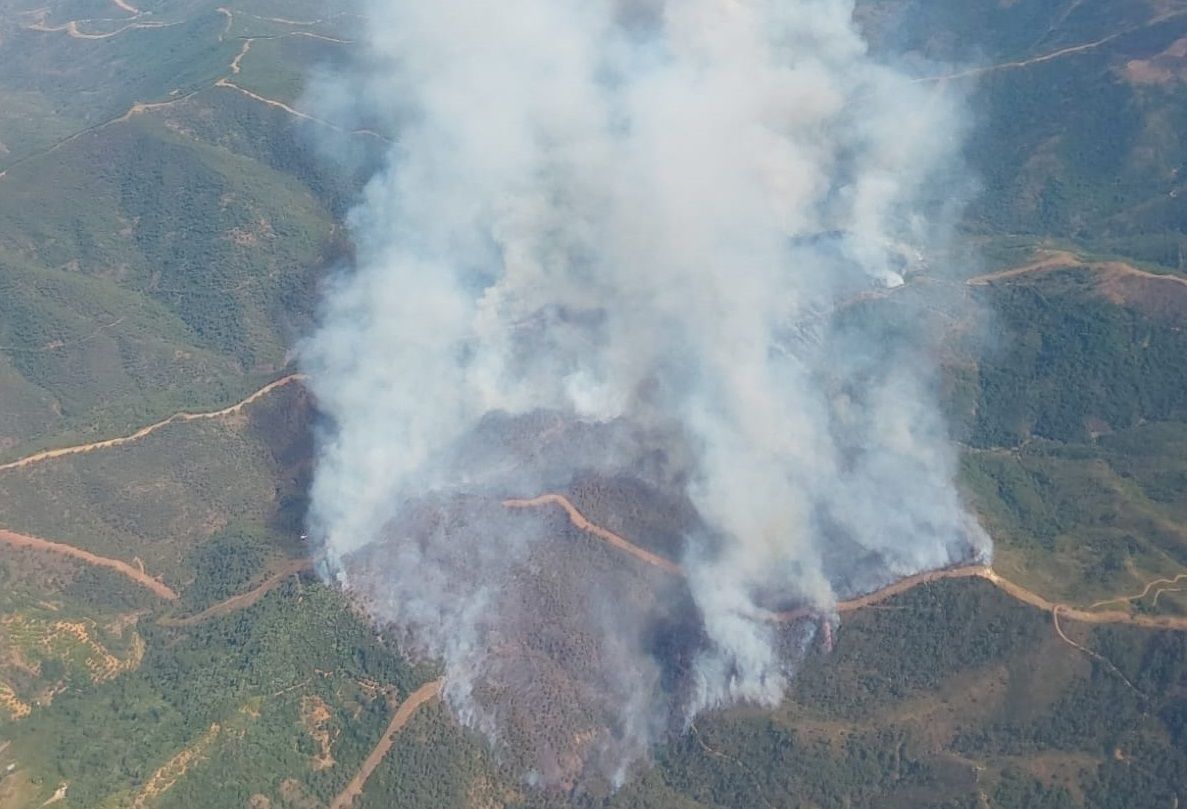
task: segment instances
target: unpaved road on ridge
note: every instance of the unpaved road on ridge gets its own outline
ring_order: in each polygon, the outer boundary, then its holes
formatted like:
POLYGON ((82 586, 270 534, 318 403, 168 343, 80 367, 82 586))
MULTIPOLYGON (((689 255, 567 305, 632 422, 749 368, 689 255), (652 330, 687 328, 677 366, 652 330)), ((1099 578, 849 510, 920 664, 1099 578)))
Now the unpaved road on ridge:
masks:
POLYGON ((1020 266, 988 273, 967 279, 966 285, 981 286, 1024 275, 1074 268, 1084 268, 1110 275, 1136 277, 1146 280, 1187 285, 1187 278, 1176 275, 1155 273, 1143 270, 1121 261, 1094 261, 1083 259, 1068 251, 1056 250, 1041 252, 1041 258, 1020 266))
POLYGON ((251 590, 228 598, 192 615, 180 618, 164 617, 157 621, 159 625, 167 627, 186 627, 196 625, 217 617, 223 616, 254 605, 289 576, 312 570, 314 562, 310 559, 294 559, 286 561, 284 565, 259 585, 251 590))
MULTIPOLYGON (((984 579, 1017 600, 1047 612, 1058 611, 1060 616, 1079 622, 1095 624, 1126 624, 1148 628, 1187 631, 1187 617, 1134 615, 1123 611, 1090 611, 1053 602, 999 575, 986 565, 967 565, 921 573, 898 581, 872 593, 837 603, 835 609, 840 613, 853 612, 876 604, 924 584, 947 579, 968 578, 984 579)), ((503 501, 506 507, 517 509, 554 505, 561 506, 574 526, 641 560, 674 575, 683 575, 680 566, 640 547, 619 535, 591 522, 562 494, 546 494, 532 499, 503 501)), ((775 620, 786 622, 810 616, 820 610, 805 607, 772 615, 775 620)))
POLYGON ((178 599, 178 594, 167 585, 126 562, 97 555, 70 545, 19 533, 0 528, 0 543, 19 548, 44 551, 77 559, 87 564, 112 570, 132 580, 150 590, 163 599, 172 601, 178 599))
POLYGON ((507 500, 502 503, 505 507, 513 509, 523 509, 549 505, 559 505, 564 509, 573 525, 648 564, 659 568, 672 575, 683 575, 681 568, 673 562, 638 546, 618 535, 591 522, 563 495, 555 494, 546 494, 529 500, 507 500))
POLYGON ((1139 24, 1131 26, 1093 41, 1066 47, 1050 52, 1037 55, 1024 59, 971 68, 948 74, 929 77, 917 80, 931 82, 942 81, 972 77, 1003 70, 1019 69, 1047 62, 1064 57, 1093 50, 1126 35, 1150 28, 1185 14, 1187 10, 1179 9, 1159 14, 1139 24))
POLYGON ((330 809, 348 809, 362 792, 366 782, 392 747, 396 735, 408 722, 420 707, 439 696, 444 682, 439 679, 423 685, 411 694, 400 705, 376 746, 366 758, 355 776, 330 805, 330 809))
POLYGON ((114 448, 136 442, 161 429, 172 424, 206 420, 214 420, 238 414, 246 407, 275 390, 287 385, 305 380, 306 376, 302 374, 290 374, 266 385, 234 405, 215 411, 193 413, 189 412, 180 412, 126 436, 103 440, 91 443, 38 452, 20 459, 0 465, 0 472, 26 467, 41 462, 62 457, 87 453, 97 450, 114 448))
MULTIPOLYGON (((303 374, 291 374, 267 384, 238 403, 219 410, 199 413, 182 412, 143 428, 130 435, 86 444, 39 452, 15 461, 0 465, 0 472, 22 468, 52 459, 123 446, 139 440, 171 424, 223 418, 237 414, 251 404, 279 388, 306 379, 303 374)), ((101 556, 68 544, 0 528, 0 544, 18 548, 44 551, 73 558, 88 564, 112 570, 149 589, 161 598, 172 601, 178 599, 178 594, 166 584, 128 563, 119 560, 101 556)), ((266 593, 267 589, 260 592, 251 592, 230 599, 233 603, 224 610, 229 611, 252 604, 266 593)), ((280 581, 270 579, 260 586, 270 589, 280 581)))

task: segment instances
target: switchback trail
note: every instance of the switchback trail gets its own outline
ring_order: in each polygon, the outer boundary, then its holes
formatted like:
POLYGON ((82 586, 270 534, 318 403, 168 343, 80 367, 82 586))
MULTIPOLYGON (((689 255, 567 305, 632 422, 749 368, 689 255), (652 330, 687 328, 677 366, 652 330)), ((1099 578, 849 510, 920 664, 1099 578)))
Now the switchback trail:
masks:
POLYGON ((113 448, 136 442, 161 429, 172 424, 205 420, 214 420, 238 414, 243 409, 277 389, 290 384, 303 381, 306 377, 302 374, 290 374, 266 385, 234 405, 215 411, 193 413, 189 412, 181 412, 143 428, 129 435, 85 444, 39 452, 11 462, 0 465, 0 472, 26 467, 41 462, 62 457, 87 453, 98 450, 113 448))
POLYGON ((0 528, 0 543, 19 548, 44 551, 77 559, 87 564, 112 570, 134 581, 165 600, 177 600, 178 594, 164 583, 141 570, 123 561, 100 556, 73 546, 29 535, 22 534, 0 528))
POLYGON ((1176 592, 1180 589, 1173 586, 1187 578, 1187 572, 1171 578, 1159 578, 1148 582, 1141 592, 1128 596, 1123 596, 1111 599, 1099 601, 1091 605, 1090 610, 1109 604, 1116 604, 1133 603, 1141 600, 1150 594, 1151 590, 1155 590, 1155 602, 1160 593, 1166 591, 1176 592))
POLYGON ((313 562, 309 559, 293 559, 286 562, 281 568, 259 585, 251 590, 231 597, 195 614, 180 618, 164 617, 157 621, 159 625, 167 627, 188 627, 247 608, 255 604, 288 577, 313 569, 313 562))
POLYGON ((376 746, 364 761, 359 770, 346 787, 331 803, 330 809, 348 809, 362 793, 366 782, 392 747, 396 735, 408 722, 420 707, 439 696, 443 683, 439 678, 422 686, 411 694, 398 708, 376 746))
MULTIPOLYGON (((1053 602, 1001 576, 986 565, 965 565, 920 573, 898 581, 879 590, 856 598, 838 602, 834 607, 838 613, 852 612, 874 605, 919 586, 941 580, 964 578, 979 578, 987 581, 1018 601, 1077 622, 1093 624, 1125 624, 1147 628, 1187 631, 1187 617, 1134 615, 1123 611, 1092 611, 1053 602)), ((546 494, 532 499, 503 501, 504 506, 517 509, 553 505, 562 506, 574 526, 641 560, 674 575, 683 575, 680 567, 673 562, 644 549, 619 535, 591 522, 562 494, 546 494)), ((819 609, 805 607, 772 615, 773 619, 782 622, 794 621, 818 613, 819 609)))

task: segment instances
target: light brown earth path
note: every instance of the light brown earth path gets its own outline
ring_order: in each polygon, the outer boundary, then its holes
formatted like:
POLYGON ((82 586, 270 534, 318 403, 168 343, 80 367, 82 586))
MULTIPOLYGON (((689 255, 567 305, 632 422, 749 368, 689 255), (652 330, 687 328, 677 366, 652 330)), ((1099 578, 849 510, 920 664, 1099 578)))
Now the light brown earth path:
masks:
POLYGON ((1078 45, 1066 47, 1030 58, 963 70, 948 74, 920 79, 919 81, 930 82, 943 81, 973 77, 1002 70, 1019 69, 1050 61, 1075 54, 1093 50, 1123 36, 1158 24, 1177 17, 1187 14, 1187 10, 1180 9, 1163 13, 1137 25, 1131 26, 1096 40, 1078 45))
POLYGON ((188 627, 247 608, 255 604, 287 578, 312 569, 314 563, 309 559, 295 559, 286 561, 282 567, 258 586, 249 591, 231 597, 195 614, 180 618, 163 617, 158 622, 161 626, 172 627, 188 627))
POLYGON ((535 498, 526 500, 509 499, 503 502, 504 507, 515 509, 532 508, 547 505, 557 505, 564 509, 573 525, 646 563, 674 575, 683 575, 680 566, 669 560, 640 547, 620 536, 591 522, 565 497, 559 494, 545 494, 535 498))
MULTIPOLYGON (((948 579, 976 577, 987 578, 994 574, 985 565, 968 565, 929 571, 905 578, 874 592, 849 600, 838 602, 835 609, 839 613, 848 613, 872 606, 925 584, 948 579)), ((776 614, 775 617, 781 622, 788 622, 815 614, 819 611, 808 606, 776 614)))
POLYGON ((1060 250, 1047 250, 1041 252, 1036 260, 1020 266, 984 274, 967 279, 966 284, 977 286, 986 285, 1024 275, 1077 267, 1081 267, 1111 275, 1137 277, 1146 280, 1187 285, 1187 278, 1175 275, 1155 273, 1143 270, 1121 261, 1090 261, 1077 256, 1072 252, 1060 250))
MULTIPOLYGON (((280 110, 296 118, 320 125, 342 133, 367 136, 386 142, 390 141, 375 131, 366 129, 346 130, 333 123, 301 111, 281 101, 255 93, 232 81, 232 77, 241 74, 242 61, 248 54, 257 37, 249 37, 244 39, 240 50, 229 66, 229 74, 215 81, 214 87, 234 90, 255 101, 280 110)), ((310 32, 290 32, 281 36, 304 36, 342 44, 352 44, 348 41, 310 32)), ((228 30, 233 21, 233 11, 221 7, 219 11, 228 17, 228 30)))
POLYGON ((1063 48, 1023 60, 1011 61, 980 67, 972 68, 941 76, 933 77, 930 81, 959 79, 981 75, 1001 70, 1018 69, 1050 61, 1078 53, 1093 50, 1116 39, 1124 34, 1137 29, 1127 29, 1090 42, 1063 48))
POLYGON ((360 129, 348 130, 333 123, 301 111, 281 101, 263 96, 253 92, 231 81, 229 77, 224 77, 215 82, 215 87, 233 90, 255 101, 280 110, 296 118, 316 124, 344 134, 364 136, 389 144, 390 139, 370 129, 360 129))
MULTIPOLYGON (((1017 600, 1047 612, 1059 611, 1060 615, 1074 621, 1093 624, 1125 624, 1147 628, 1187 631, 1187 617, 1134 615, 1123 611, 1092 611, 1055 603, 1001 576, 986 565, 967 565, 925 572, 905 578, 874 592, 835 604, 838 613, 852 612, 874 605, 919 586, 946 579, 971 578, 984 579, 1017 600)), ((656 566, 673 575, 683 575, 678 565, 638 546, 619 535, 591 522, 563 495, 554 493, 524 500, 507 500, 502 504, 509 508, 527 508, 558 504, 564 509, 573 525, 649 564, 656 566)), ((807 607, 771 615, 773 619, 783 622, 793 621, 815 614, 818 610, 807 607)))
POLYGON ((443 685, 443 680, 438 679, 422 686, 412 693, 398 708, 376 746, 364 761, 359 770, 346 787, 334 800, 330 805, 330 809, 348 809, 362 793, 366 782, 390 750, 398 733, 422 706, 438 697, 443 685))
POLYGON ((180 24, 178 23, 152 22, 142 23, 129 23, 113 31, 98 33, 84 32, 79 27, 79 21, 71 21, 59 26, 50 26, 41 21, 28 26, 28 30, 49 33, 55 33, 65 31, 69 37, 76 39, 99 40, 111 38, 130 30, 162 28, 180 24))
POLYGON ((138 441, 171 424, 207 420, 215 420, 239 414, 243 409, 278 389, 291 384, 306 380, 305 374, 291 374, 267 384, 244 399, 230 406, 220 410, 205 412, 181 412, 143 428, 129 435, 85 444, 39 452, 5 464, 0 464, 0 472, 22 468, 53 459, 123 446, 138 441))
POLYGON ((1141 592, 1129 596, 1125 596, 1099 601, 1089 606, 1089 610, 1110 604, 1124 604, 1137 602, 1149 595, 1151 590, 1155 590, 1155 601, 1161 592, 1166 591, 1177 592, 1180 588, 1172 587, 1187 578, 1187 572, 1171 578, 1159 578, 1148 582, 1141 592))
POLYGON ((195 90, 186 93, 180 94, 170 99, 156 102, 135 102, 123 115, 108 122, 110 124, 116 124, 125 122, 136 116, 150 111, 167 107, 183 102, 191 98, 200 91, 195 90))
POLYGON ((123 561, 100 556, 67 544, 57 542, 0 528, 0 544, 17 548, 44 551, 77 559, 87 564, 112 570, 132 580, 166 600, 175 600, 179 597, 176 592, 159 580, 150 576, 143 571, 123 561))
POLYGON ((76 347, 94 340, 106 331, 119 325, 126 320, 126 316, 122 316, 109 323, 101 325, 87 336, 70 342, 65 342, 58 340, 50 342, 38 347, 0 346, 0 351, 18 353, 42 353, 76 347))
POLYGON ((1059 622, 1061 607, 1056 607, 1052 612, 1053 626, 1059 637, 1066 643, 1082 653, 1099 662, 1119 678, 1132 690, 1141 697, 1146 697, 1112 662, 1103 656, 1071 639, 1063 630, 1059 622))
MULTIPOLYGON (((231 76, 239 74, 241 61, 248 52, 255 37, 248 37, 229 67, 230 73, 214 82, 213 88, 231 89, 250 99, 282 111, 297 118, 326 127, 345 134, 368 137, 388 144, 391 140, 377 131, 364 128, 347 130, 332 123, 300 111, 281 101, 257 94, 233 82, 231 76)), ((176 97, 154 102, 137 102, 124 113, 80 130, 63 138, 41 151, 22 157, 0 171, 0 181, 5 178, 8 171, 26 163, 46 157, 66 145, 86 135, 109 126, 122 123, 143 112, 170 106, 195 96, 201 89, 195 89, 176 97)), ((104 39, 134 28, 157 28, 181 23, 133 23, 113 32, 98 34, 82 33, 78 27, 79 21, 71 21, 58 27, 44 24, 44 15, 27 28, 34 31, 51 32, 66 31, 70 37, 85 39, 104 39)), ((351 41, 305 31, 296 31, 278 36, 303 36, 343 44, 352 44, 351 41)), ((228 19, 224 29, 218 36, 218 42, 224 41, 234 23, 234 11, 220 6, 217 11, 228 19)), ((136 12, 137 17, 142 16, 142 12, 136 12)))
POLYGON ((248 38, 244 40, 240 50, 229 66, 230 73, 237 76, 241 71, 241 62, 248 54, 255 40, 254 38, 248 38))

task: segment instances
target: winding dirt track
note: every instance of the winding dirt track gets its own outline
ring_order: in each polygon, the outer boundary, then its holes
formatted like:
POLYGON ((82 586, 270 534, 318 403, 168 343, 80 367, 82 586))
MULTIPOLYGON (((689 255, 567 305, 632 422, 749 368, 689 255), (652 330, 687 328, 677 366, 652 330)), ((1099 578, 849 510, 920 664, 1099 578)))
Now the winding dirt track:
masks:
POLYGON ((113 448, 136 442, 171 424, 207 420, 213 420, 235 415, 251 404, 279 388, 306 379, 304 374, 291 374, 266 385, 239 402, 221 410, 195 413, 187 412, 180 412, 126 436, 85 444, 39 452, 5 464, 0 465, 0 472, 26 467, 41 462, 62 457, 88 453, 96 450, 113 448))
POLYGON ((49 26, 43 23, 38 23, 28 26, 28 30, 50 33, 66 32, 68 36, 75 39, 94 40, 102 40, 117 36, 130 30, 143 29, 153 29, 169 27, 178 23, 130 23, 112 31, 99 33, 85 32, 79 28, 79 21, 70 21, 60 26, 49 26))
POLYGON ((330 809, 348 809, 362 792, 366 782, 390 750, 398 733, 421 707, 439 696, 444 681, 439 679, 426 684, 415 691, 400 705, 376 746, 366 758, 359 770, 346 787, 334 800, 330 805, 330 809))
MULTIPOLYGON (((174 423, 216 419, 237 414, 249 405, 279 388, 304 379, 303 374, 291 374, 266 385, 238 403, 220 410, 201 413, 182 412, 137 431, 131 435, 87 444, 40 452, 0 466, 0 472, 22 468, 51 459, 122 446, 137 441, 162 428, 174 423)), ((172 601, 178 599, 178 595, 173 589, 134 566, 123 561, 101 556, 71 545, 0 528, 0 543, 12 547, 44 551, 73 558, 88 564, 112 570, 147 588, 163 599, 172 601)), ((252 591, 232 598, 203 612, 185 619, 172 619, 176 625, 185 626, 253 604, 288 575, 311 564, 308 560, 291 563, 283 570, 252 591)))
POLYGON ((1187 285, 1187 278, 1175 275, 1149 272, 1120 261, 1094 261, 1083 259, 1068 250, 1043 251, 1041 258, 1021 266, 988 273, 968 279, 965 284, 976 286, 983 286, 1020 276, 1064 269, 1081 267, 1114 276, 1127 276, 1141 278, 1145 280, 1172 284, 1187 285))
POLYGON ((1110 660, 1094 651, 1076 642, 1065 633, 1059 623, 1061 608, 1057 607, 1052 612, 1053 627, 1058 636, 1066 643, 1082 653, 1099 662, 1111 672, 1118 677, 1132 690, 1141 697, 1145 696, 1110 660))
POLYGON ((1180 9, 1159 14, 1144 22, 1105 36, 1097 40, 1063 48, 1025 59, 1005 62, 963 70, 945 75, 935 76, 920 80, 929 82, 968 78, 998 71, 1024 68, 1076 54, 1094 50, 1121 37, 1159 24, 1187 13, 1187 10, 1180 9))
POLYGON ((112 570, 134 581, 163 599, 172 601, 178 599, 178 594, 162 582, 150 576, 143 571, 123 561, 100 556, 73 546, 29 535, 21 534, 0 528, 0 543, 18 548, 44 551, 77 559, 88 564, 112 570))
MULTIPOLYGON (((898 581, 877 591, 849 600, 839 602, 834 606, 838 613, 852 612, 874 605, 919 586, 940 580, 963 578, 978 578, 986 580, 1016 600, 1074 621, 1093 624, 1125 624, 1147 628, 1187 631, 1187 617, 1134 615, 1123 611, 1092 611, 1056 603, 1001 576, 986 565, 967 565, 921 573, 898 581)), ((683 575, 680 567, 671 561, 639 547, 625 538, 591 522, 562 494, 546 494, 532 499, 503 501, 505 507, 517 509, 554 505, 562 507, 573 525, 644 562, 674 575, 683 575)), ((818 609, 806 607, 772 615, 773 620, 788 622, 818 614, 818 609)))
POLYGON ((531 508, 547 505, 558 505, 564 509, 573 525, 648 564, 659 568, 672 575, 683 575, 681 568, 671 561, 640 547, 620 536, 591 522, 563 495, 555 494, 546 494, 529 500, 506 500, 503 504, 506 508, 517 509, 531 508))
POLYGON ((1187 578, 1187 572, 1171 578, 1159 578, 1148 582, 1141 592, 1128 596, 1124 596, 1096 602, 1089 607, 1092 609, 1109 604, 1120 604, 1137 602, 1149 595, 1150 591, 1155 589, 1155 602, 1160 593, 1166 591, 1175 592, 1181 590, 1173 586, 1187 578))
POLYGON ((223 616, 254 605, 289 576, 301 573, 312 569, 314 563, 309 559, 294 559, 287 562, 276 572, 259 585, 251 590, 231 597, 195 614, 180 618, 163 617, 158 621, 159 625, 167 627, 184 627, 193 626, 217 617, 223 616))
MULTIPOLYGON (((30 162, 41 159, 83 136, 116 124, 122 123, 143 112, 170 106, 193 97, 206 88, 199 88, 173 98, 150 102, 137 102, 123 114, 89 126, 65 137, 44 149, 16 160, 0 171, 0 181, 6 177, 8 171, 30 162)), ((239 72, 239 63, 255 38, 246 38, 244 50, 235 57, 230 74, 216 81, 211 87, 235 90, 248 98, 285 112, 298 118, 348 134, 368 137, 390 144, 390 139, 375 131, 364 128, 349 130, 297 110, 283 102, 256 94, 234 83, 229 78, 239 72)), ((47 26, 43 21, 27 26, 28 30, 44 32, 66 32, 70 37, 78 39, 106 39, 129 30, 143 28, 163 28, 181 23, 131 23, 115 31, 98 34, 84 33, 77 27, 82 20, 75 20, 60 26, 47 26)), ((340 44, 354 44, 350 41, 309 31, 296 31, 278 36, 302 36, 340 44)), ((215 10, 227 18, 226 28, 218 35, 218 42, 223 42, 233 26, 234 14, 229 8, 221 7, 215 10)), ((134 15, 131 19, 139 19, 144 14, 121 0, 112 0, 118 7, 134 15)), ((260 19, 293 24, 298 23, 278 18, 258 17, 260 19)), ((334 16, 348 16, 348 12, 334 16)))
MULTIPOLYGON (((848 613, 872 606, 924 584, 947 579, 978 577, 987 578, 994 575, 990 569, 982 565, 969 565, 926 572, 900 580, 881 589, 854 599, 838 602, 836 606, 837 613, 848 613)), ((781 622, 793 621, 818 613, 816 609, 809 607, 804 607, 776 614, 776 619, 781 622)))

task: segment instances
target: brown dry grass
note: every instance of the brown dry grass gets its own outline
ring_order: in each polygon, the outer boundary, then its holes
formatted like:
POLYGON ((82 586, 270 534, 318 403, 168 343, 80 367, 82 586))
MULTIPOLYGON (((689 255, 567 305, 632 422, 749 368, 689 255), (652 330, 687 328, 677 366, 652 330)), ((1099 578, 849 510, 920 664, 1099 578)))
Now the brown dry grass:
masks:
POLYGON ((319 751, 312 758, 311 766, 316 771, 324 770, 334 766, 336 762, 332 753, 332 745, 333 735, 329 727, 332 715, 328 705, 319 697, 315 695, 303 697, 301 705, 301 715, 306 731, 318 745, 319 751))
POLYGON ((19 720, 29 716, 32 712, 32 707, 20 699, 10 685, 0 680, 0 708, 3 708, 13 720, 19 720))

